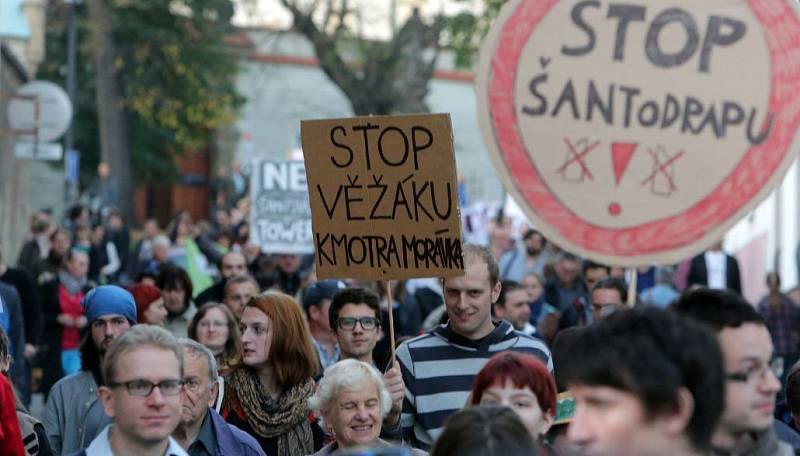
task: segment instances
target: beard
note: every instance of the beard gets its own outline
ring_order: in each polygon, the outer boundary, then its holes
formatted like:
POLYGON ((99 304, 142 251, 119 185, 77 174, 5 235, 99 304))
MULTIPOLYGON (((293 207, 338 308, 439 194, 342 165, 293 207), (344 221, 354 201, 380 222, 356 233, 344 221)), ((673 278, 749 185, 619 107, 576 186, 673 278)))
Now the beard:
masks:
POLYGON ((526 252, 528 256, 536 256, 540 254, 542 250, 542 247, 534 247, 526 246, 526 252))

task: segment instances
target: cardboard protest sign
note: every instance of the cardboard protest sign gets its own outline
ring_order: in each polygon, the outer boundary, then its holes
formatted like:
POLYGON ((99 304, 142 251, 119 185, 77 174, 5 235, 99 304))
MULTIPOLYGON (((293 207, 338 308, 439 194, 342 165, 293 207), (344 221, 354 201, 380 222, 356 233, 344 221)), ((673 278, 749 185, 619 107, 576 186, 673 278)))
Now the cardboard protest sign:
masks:
POLYGON ((359 278, 381 280, 421 277, 463 275, 463 260, 461 256, 460 223, 452 131, 449 114, 371 117, 302 121, 301 132, 312 214, 317 273, 318 278, 359 278))
POLYGON ((677 262, 711 245, 773 189, 794 159, 800 122, 800 26, 796 4, 789 0, 752 1, 738 0, 636 0, 616 1, 510 0, 504 7, 483 45, 476 87, 483 134, 492 159, 507 188, 525 212, 546 235, 565 248, 602 262, 627 266, 677 262))
POLYGON ((264 160, 254 163, 251 181, 251 242, 260 245, 263 251, 269 253, 288 253, 303 254, 314 253, 311 234, 311 213, 308 200, 308 189, 303 161, 278 161, 264 160))

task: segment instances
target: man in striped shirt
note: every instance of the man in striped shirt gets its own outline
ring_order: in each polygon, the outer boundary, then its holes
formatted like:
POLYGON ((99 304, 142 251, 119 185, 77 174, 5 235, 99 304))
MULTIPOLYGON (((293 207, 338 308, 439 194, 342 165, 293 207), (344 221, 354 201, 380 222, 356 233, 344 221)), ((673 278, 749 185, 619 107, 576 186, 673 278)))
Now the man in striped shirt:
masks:
POLYGON ((501 288, 497 263, 491 252, 485 248, 467 244, 463 248, 465 275, 443 279, 444 298, 449 321, 428 333, 408 341, 397 348, 397 355, 406 389, 400 424, 404 440, 416 447, 427 450, 441 432, 445 419, 465 405, 475 376, 493 354, 506 350, 513 350, 532 354, 540 358, 552 372, 552 362, 548 348, 541 340, 518 332, 506 321, 492 321, 491 306, 498 298, 501 288))

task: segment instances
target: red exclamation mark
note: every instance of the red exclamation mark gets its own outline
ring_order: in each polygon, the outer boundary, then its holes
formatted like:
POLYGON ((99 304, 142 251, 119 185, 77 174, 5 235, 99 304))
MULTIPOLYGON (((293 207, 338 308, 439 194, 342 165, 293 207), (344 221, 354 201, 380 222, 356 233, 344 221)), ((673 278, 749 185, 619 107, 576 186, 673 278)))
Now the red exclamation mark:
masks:
MULTIPOLYGON (((616 186, 618 187, 622 177, 625 172, 638 145, 638 143, 630 143, 614 142, 611 146, 612 161, 616 186)), ((609 214, 616 216, 620 214, 622 210, 621 205, 616 202, 611 202, 608 207, 609 214)))

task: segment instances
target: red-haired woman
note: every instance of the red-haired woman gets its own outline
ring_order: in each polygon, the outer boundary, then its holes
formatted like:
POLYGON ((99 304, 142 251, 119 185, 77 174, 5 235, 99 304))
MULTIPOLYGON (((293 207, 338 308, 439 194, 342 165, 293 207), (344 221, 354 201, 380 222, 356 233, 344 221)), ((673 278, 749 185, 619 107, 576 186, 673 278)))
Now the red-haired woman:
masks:
POLYGON ((543 438, 554 421, 557 403, 555 383, 546 366, 534 356, 515 352, 503 352, 493 356, 477 375, 474 381, 471 397, 471 405, 496 405, 509 407, 517 413, 535 441, 540 443, 540 454, 553 455, 553 451, 544 445, 543 438))
POLYGON ((243 308, 240 319, 240 328, 242 336, 242 363, 227 377, 221 412, 227 421, 256 438, 266 454, 273 456, 291 456, 312 454, 323 446, 323 433, 317 424, 311 421, 308 400, 312 394, 314 386, 313 376, 319 370, 316 353, 299 304, 287 295, 275 292, 268 292, 251 299, 243 308))

